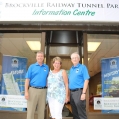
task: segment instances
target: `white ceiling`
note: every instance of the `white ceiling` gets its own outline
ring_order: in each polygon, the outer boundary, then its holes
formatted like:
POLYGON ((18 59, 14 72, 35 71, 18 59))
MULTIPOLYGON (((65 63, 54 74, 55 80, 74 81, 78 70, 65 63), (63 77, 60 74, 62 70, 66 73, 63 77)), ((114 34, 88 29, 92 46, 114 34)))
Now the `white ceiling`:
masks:
MULTIPOLYGON (((6 33, 4 34, 0 34, 0 52, 3 54, 8 55, 19 56, 28 58, 28 65, 32 63, 36 62, 35 55, 35 54, 29 47, 26 42, 26 40, 31 40, 31 41, 35 40, 39 41, 43 40, 41 38, 41 34, 39 33, 6 33)), ((95 52, 89 52, 89 53, 88 57, 90 58, 88 66, 89 72, 91 77, 99 72, 100 72, 101 68, 100 62, 101 58, 104 58, 118 56, 119 54, 119 35, 113 35, 95 34, 88 34, 88 38, 87 36, 89 42, 101 42, 101 44, 95 52)), ((50 49, 50 56, 70 56, 71 53, 77 51, 77 47, 69 47, 61 46, 57 47, 53 46, 50 49)), ((70 64, 69 66, 71 66, 70 64)))
POLYGON ((35 40, 37 41, 41 41, 41 34, 32 34, 28 33, 30 34, 24 33, 26 34, 22 33, 6 33, 4 34, 0 34, 0 51, 2 54, 15 56, 19 56, 28 58, 28 64, 33 63, 35 60, 35 54, 29 47, 26 42, 27 40, 31 41, 35 40))
POLYGON ((106 58, 111 57, 119 56, 119 35, 110 35, 98 34, 92 35, 94 34, 88 34, 88 42, 101 42, 101 44, 97 49, 96 51, 91 53, 89 56, 90 59, 88 64, 88 68, 90 75, 90 76, 94 76, 96 74, 101 71, 101 62, 100 62, 102 58, 106 58))

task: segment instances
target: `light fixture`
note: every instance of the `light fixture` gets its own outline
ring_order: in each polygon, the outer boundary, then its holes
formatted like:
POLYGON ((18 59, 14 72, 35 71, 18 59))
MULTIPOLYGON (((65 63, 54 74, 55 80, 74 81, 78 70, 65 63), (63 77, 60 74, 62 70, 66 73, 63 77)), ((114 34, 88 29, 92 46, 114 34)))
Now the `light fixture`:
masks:
POLYGON ((31 50, 39 51, 41 49, 41 45, 40 41, 26 41, 31 50))
POLYGON ((96 50, 99 46, 101 43, 102 42, 88 42, 88 51, 96 51, 96 50))

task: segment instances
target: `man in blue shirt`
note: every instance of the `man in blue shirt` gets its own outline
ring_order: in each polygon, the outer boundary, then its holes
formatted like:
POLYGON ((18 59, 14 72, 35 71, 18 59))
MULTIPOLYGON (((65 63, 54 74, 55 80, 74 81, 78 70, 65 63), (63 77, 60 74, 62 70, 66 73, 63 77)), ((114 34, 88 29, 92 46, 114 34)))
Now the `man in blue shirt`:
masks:
POLYGON ((69 78, 69 82, 70 96, 70 103, 72 108, 73 118, 74 119, 87 119, 86 110, 86 91, 88 87, 89 79, 90 78, 86 66, 79 63, 80 59, 80 57, 78 53, 76 52, 74 53, 72 53, 71 56, 71 60, 73 64, 73 65, 70 70, 69 78))
POLYGON ((25 97, 27 101, 27 119, 34 119, 34 114, 37 106, 38 114, 38 119, 44 119, 44 115, 46 99, 46 86, 47 78, 49 71, 49 67, 45 64, 43 64, 44 58, 44 53, 40 51, 38 53, 37 51, 36 58, 37 62, 33 64, 30 65, 26 74, 25 87, 25 97))

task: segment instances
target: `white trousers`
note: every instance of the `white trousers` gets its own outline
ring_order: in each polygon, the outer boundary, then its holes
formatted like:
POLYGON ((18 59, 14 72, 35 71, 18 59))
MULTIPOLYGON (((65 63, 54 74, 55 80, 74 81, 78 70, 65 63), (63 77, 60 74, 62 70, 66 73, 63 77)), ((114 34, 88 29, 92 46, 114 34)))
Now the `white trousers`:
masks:
POLYGON ((56 99, 50 98, 49 97, 48 101, 50 112, 52 118, 58 119, 62 119, 62 112, 64 104, 59 103, 56 99))

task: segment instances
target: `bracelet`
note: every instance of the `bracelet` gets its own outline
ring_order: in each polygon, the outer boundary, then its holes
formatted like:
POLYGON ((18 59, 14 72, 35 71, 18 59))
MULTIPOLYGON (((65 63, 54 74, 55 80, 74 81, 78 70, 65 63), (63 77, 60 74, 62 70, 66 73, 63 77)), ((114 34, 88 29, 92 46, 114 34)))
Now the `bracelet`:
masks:
POLYGON ((83 93, 81 94, 85 94, 87 93, 83 93))

